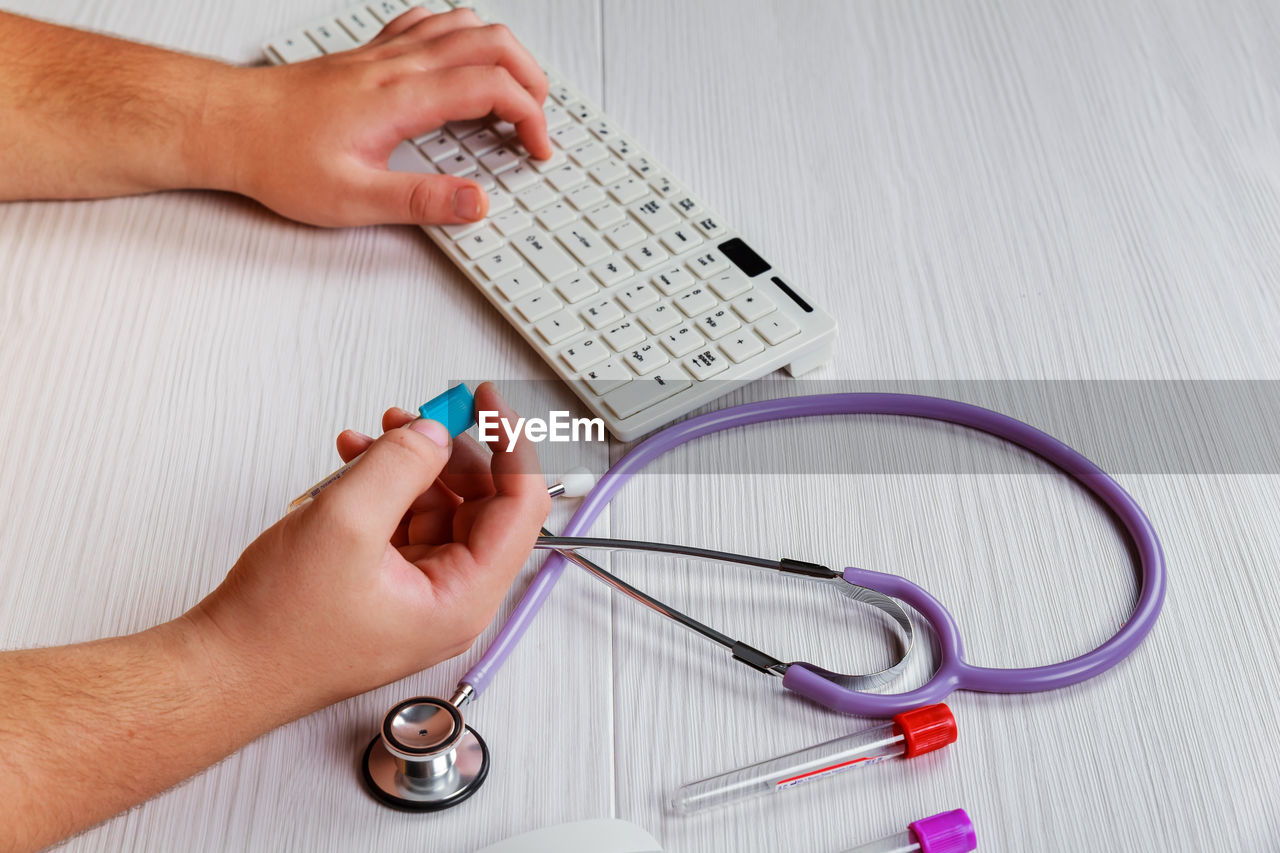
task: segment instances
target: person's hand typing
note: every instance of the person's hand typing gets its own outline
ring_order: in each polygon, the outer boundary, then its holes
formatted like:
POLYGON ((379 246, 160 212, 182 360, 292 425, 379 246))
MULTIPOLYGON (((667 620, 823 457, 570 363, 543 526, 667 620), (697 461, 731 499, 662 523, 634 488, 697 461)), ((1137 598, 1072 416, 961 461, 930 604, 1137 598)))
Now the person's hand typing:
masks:
POLYGON ((516 140, 536 159, 553 156, 542 108, 548 89, 547 77, 505 26, 485 24, 468 8, 434 15, 417 6, 390 23, 369 44, 284 67, 240 67, 54 25, 0 12, 0 42, 25 45, 23 51, 0 52, 0 156, 21 166, 0 171, 0 198, 83 198, 182 188, 221 189, 248 195, 288 218, 325 227, 383 223, 444 224, 481 219, 488 210, 487 194, 471 179, 387 170, 388 158, 395 145, 452 121, 495 116, 516 126, 516 140))
MULTIPOLYGON (((493 617, 517 572, 528 557, 551 503, 533 446, 521 440, 509 453, 505 437, 496 441, 493 454, 465 434, 451 443, 443 425, 394 408, 383 416, 384 435, 375 441, 348 430, 339 437, 339 452, 345 461, 364 454, 344 477, 267 530, 246 550, 223 584, 189 614, 227 685, 274 685, 288 719, 419 671, 466 650, 493 617)), ((477 388, 476 406, 515 417, 490 384, 477 388)))
POLYGON ((549 90, 546 75, 505 26, 484 24, 469 8, 434 15, 418 6, 388 24, 376 38, 359 48, 291 65, 251 69, 227 69, 225 91, 212 93, 218 124, 205 155, 215 184, 248 195, 289 218, 324 226, 378 223, 455 223, 483 218, 488 208, 487 194, 474 181, 458 177, 387 171, 387 158, 396 144, 455 120, 483 118, 491 113, 515 126, 520 143, 536 158, 547 159, 552 153, 541 106, 549 90))

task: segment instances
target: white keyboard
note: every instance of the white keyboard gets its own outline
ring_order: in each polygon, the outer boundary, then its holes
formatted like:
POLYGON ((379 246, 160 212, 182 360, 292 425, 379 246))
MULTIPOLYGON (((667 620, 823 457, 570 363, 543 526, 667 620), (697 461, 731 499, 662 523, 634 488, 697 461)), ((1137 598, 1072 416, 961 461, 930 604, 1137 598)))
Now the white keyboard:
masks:
MULTIPOLYGON (((478 181, 490 194, 489 215, 480 223, 423 228, 617 438, 629 442, 779 367, 799 376, 831 359, 836 322, 804 296, 715 213, 600 111, 553 72, 548 72, 551 93, 544 107, 555 154, 551 162, 534 161, 513 137, 513 127, 496 121, 458 121, 397 146, 388 163, 392 170, 459 175, 478 181)), ((268 43, 263 50, 273 64, 292 63, 351 48, 368 41, 387 23, 416 4, 439 13, 472 2, 383 0, 353 8, 268 43)))

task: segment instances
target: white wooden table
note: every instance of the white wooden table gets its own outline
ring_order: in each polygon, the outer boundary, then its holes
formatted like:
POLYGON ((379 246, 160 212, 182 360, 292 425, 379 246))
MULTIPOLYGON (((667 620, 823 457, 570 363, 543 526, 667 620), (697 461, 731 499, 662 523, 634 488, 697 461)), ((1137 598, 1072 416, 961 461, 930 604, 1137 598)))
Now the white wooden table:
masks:
MULTIPOLYGON (((870 0, 848 3, 511 1, 497 7, 525 42, 583 89, 785 267, 843 324, 827 380, 1280 379, 1280 6, 1260 0, 870 0)), ((1172 580, 1165 613, 1149 641, 1122 667, 1077 688, 1029 697, 953 696, 962 741, 939 755, 831 780, 748 806, 688 819, 669 814, 663 801, 680 783, 865 726, 807 704, 572 571, 471 718, 494 750, 492 777, 470 804, 424 817, 386 811, 360 792, 355 760, 385 708, 410 692, 447 693, 477 652, 276 730, 197 778, 67 843, 71 850, 470 850, 510 834, 560 821, 614 815, 645 825, 672 851, 838 851, 945 808, 969 808, 985 850, 1274 850, 1280 773, 1276 743, 1280 532, 1275 458, 1262 453, 1236 467, 1136 465, 1120 478, 1151 514, 1168 551, 1172 580)), ((178 614, 207 592, 299 487, 333 465, 332 436, 346 425, 371 430, 386 405, 419 403, 455 376, 546 380, 551 374, 418 231, 405 226, 329 232, 290 224, 235 196, 177 192, 118 201, 0 205, 0 433, 9 445, 0 480, 0 646, 65 643, 140 629, 178 614)), ((1129 559, 1109 519, 1061 478, 979 446, 974 473, 801 474, 816 448, 866 440, 899 454, 971 439, 917 425, 820 421, 762 431, 779 473, 644 477, 619 498, 599 530, 899 571, 937 592, 966 624, 972 659, 987 664, 1038 664, 1085 651, 1115 629, 1135 595, 1129 559)), ((768 650, 851 668, 877 661, 882 637, 812 593, 714 569, 617 558, 626 575, 768 650)), ((6 0, 6 8, 246 63, 268 37, 340 8, 325 2, 6 0)), ((1124 440, 1123 424, 1083 414, 1069 438, 1091 452, 1124 440)), ((681 452, 700 471, 733 464, 742 445, 724 436, 681 452)), ((1195 420, 1159 388, 1172 424, 1195 420)))

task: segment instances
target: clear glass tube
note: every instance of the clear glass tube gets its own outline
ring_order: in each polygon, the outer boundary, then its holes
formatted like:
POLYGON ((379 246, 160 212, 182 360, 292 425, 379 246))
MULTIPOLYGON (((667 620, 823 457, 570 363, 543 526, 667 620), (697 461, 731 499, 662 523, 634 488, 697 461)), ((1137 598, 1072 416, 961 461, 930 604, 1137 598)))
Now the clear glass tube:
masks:
POLYGON ((864 730, 761 762, 681 786, 670 803, 680 813, 693 813, 748 798, 781 791, 854 768, 868 766, 902 756, 905 749, 905 739, 894 722, 887 722, 864 730))
POLYGON ((912 832, 908 830, 894 835, 841 851, 841 853, 918 853, 922 849, 912 832))

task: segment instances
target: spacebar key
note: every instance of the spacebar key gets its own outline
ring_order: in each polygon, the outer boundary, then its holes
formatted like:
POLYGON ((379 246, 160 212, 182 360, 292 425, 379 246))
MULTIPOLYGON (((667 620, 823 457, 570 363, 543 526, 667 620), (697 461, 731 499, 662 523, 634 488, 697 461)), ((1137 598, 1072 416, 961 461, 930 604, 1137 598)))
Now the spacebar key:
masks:
POLYGON ((606 395, 602 400, 618 418, 627 418, 691 386, 692 382, 681 373, 664 370, 649 377, 634 380, 606 395))
POLYGON ((559 248, 547 234, 536 229, 518 236, 511 242, 526 259, 547 281, 554 282, 579 268, 566 252, 559 248))

